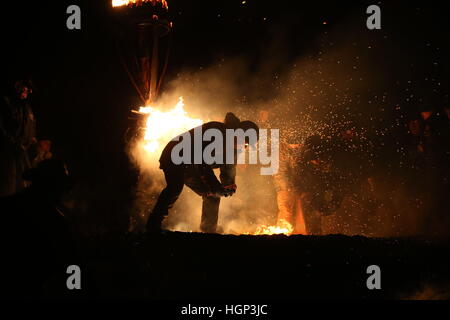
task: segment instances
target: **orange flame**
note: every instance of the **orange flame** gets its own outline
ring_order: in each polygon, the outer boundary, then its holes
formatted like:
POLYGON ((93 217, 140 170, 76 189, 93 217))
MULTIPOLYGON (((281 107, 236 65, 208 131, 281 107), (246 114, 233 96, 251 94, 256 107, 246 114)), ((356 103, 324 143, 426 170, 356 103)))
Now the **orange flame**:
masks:
POLYGON ((281 219, 278 224, 278 225, 274 226, 262 225, 264 226, 259 226, 253 234, 254 235, 292 235, 294 231, 293 227, 290 223, 285 220, 281 219))
POLYGON ((148 115, 146 123, 143 148, 151 155, 160 154, 167 143, 176 136, 203 124, 202 120, 189 117, 184 109, 184 103, 181 97, 178 103, 173 109, 166 112, 161 111, 151 106, 141 107, 139 113, 148 115))
POLYGON ((168 4, 166 0, 112 0, 112 5, 113 7, 117 7, 133 5, 137 6, 141 5, 145 3, 150 3, 155 6, 155 5, 159 3, 161 4, 163 8, 168 9, 168 4))

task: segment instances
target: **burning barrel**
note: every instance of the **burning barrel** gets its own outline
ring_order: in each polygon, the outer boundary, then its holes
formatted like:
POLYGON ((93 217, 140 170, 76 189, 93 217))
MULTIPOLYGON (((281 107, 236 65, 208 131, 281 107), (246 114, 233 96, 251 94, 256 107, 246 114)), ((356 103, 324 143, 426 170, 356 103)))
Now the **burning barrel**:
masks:
POLYGON ((150 105, 156 100, 166 71, 168 61, 170 45, 170 37, 168 36, 171 32, 172 27, 172 23, 169 16, 168 3, 164 0, 113 0, 112 5, 117 16, 117 20, 119 25, 118 32, 118 46, 122 62, 131 81, 144 105, 150 105))

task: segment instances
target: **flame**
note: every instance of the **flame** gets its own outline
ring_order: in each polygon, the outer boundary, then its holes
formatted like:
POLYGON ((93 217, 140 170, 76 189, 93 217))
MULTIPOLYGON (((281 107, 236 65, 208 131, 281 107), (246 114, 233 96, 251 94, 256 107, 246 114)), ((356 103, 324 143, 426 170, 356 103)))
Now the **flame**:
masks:
POLYGON ((127 5, 134 5, 138 6, 143 4, 146 3, 150 3, 155 6, 158 2, 159 3, 161 4, 163 8, 168 9, 168 4, 166 0, 112 0, 112 6, 115 7, 119 7, 127 5))
POLYGON ((150 106, 142 107, 140 108, 139 113, 145 114, 149 115, 147 116, 143 147, 149 154, 160 154, 167 143, 169 142, 175 137, 191 129, 203 124, 202 120, 189 117, 184 109, 184 103, 181 96, 178 104, 171 110, 164 112, 150 106))
POLYGON ((259 226, 253 234, 254 235, 283 235, 281 234, 288 235, 292 235, 294 231, 294 229, 292 225, 288 222, 286 220, 280 219, 280 220, 276 226, 271 226, 265 225, 259 226))

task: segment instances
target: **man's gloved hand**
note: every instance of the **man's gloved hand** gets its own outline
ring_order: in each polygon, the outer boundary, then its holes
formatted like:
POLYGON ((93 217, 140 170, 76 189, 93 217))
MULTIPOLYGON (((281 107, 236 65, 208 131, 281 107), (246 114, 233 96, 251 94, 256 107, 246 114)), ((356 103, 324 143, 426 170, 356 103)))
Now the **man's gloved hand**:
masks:
POLYGON ((235 185, 223 186, 223 196, 225 197, 229 197, 233 196, 236 192, 237 188, 238 187, 234 184, 235 185))
POLYGON ((206 196, 209 197, 230 197, 236 193, 237 186, 236 185, 233 185, 229 186, 221 186, 216 189, 212 190, 211 191, 206 193, 206 196))

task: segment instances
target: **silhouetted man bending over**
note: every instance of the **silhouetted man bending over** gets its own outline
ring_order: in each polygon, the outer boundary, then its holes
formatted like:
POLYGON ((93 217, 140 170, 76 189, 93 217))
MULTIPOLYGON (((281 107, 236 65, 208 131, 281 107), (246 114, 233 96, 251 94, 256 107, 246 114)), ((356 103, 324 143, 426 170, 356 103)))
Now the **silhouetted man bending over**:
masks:
POLYGON ((234 114, 230 113, 226 117, 224 123, 220 122, 210 122, 183 134, 179 136, 190 135, 191 153, 192 161, 188 164, 175 164, 172 158, 172 151, 182 140, 173 139, 164 149, 160 158, 160 167, 164 173, 167 186, 161 193, 147 223, 147 231, 152 232, 157 232, 161 231, 162 222, 182 192, 184 185, 186 185, 203 198, 201 225, 201 231, 207 233, 215 233, 217 228, 218 216, 220 201, 221 197, 225 197, 232 196, 236 191, 237 187, 235 183, 237 153, 244 148, 235 140, 228 142, 226 138, 226 129, 241 129, 245 132, 251 128, 257 133, 259 129, 256 124, 250 121, 245 121, 241 122, 234 114), (203 158, 200 164, 194 162, 195 152, 204 154, 205 149, 211 142, 202 140, 201 147, 195 145, 194 131, 201 129, 202 136, 207 130, 212 129, 220 131, 223 137, 223 147, 219 152, 223 152, 222 159, 227 159, 226 154, 227 144, 231 143, 234 150, 234 160, 232 164, 224 162, 222 163, 207 164, 203 158), (220 169, 220 182, 214 173, 213 169, 220 169))

